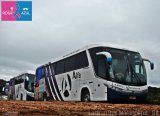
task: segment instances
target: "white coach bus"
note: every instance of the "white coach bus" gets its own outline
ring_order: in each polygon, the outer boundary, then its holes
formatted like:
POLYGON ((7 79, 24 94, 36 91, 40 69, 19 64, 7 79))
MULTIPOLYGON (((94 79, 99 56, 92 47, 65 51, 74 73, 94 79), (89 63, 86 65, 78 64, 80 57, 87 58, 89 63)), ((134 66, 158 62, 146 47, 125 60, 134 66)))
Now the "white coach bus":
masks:
POLYGON ((9 87, 8 98, 11 100, 34 100, 34 83, 35 75, 28 73, 25 73, 21 74, 15 77, 10 79, 9 83, 9 87))
POLYGON ((112 47, 108 46, 104 44, 94 44, 75 51, 61 57, 53 61, 41 66, 36 69, 35 90, 35 100, 49 100, 72 101, 101 101, 138 100, 144 100, 146 97, 148 91, 146 70, 145 68, 144 61, 150 62, 151 69, 155 68, 153 64, 150 60, 142 58, 139 52, 137 52, 120 48, 112 47))

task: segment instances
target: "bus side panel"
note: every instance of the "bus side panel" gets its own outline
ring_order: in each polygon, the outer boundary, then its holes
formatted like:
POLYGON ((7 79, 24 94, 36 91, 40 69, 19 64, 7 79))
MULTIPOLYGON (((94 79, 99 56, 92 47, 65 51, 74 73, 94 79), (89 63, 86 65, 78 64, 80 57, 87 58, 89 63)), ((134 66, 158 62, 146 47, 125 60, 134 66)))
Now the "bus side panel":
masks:
POLYGON ((34 95, 35 100, 39 100, 38 94, 39 92, 39 85, 38 87, 36 86, 34 90, 34 93, 35 97, 34 95))
POLYGON ((55 100, 55 98, 56 98, 54 93, 55 91, 53 89, 53 77, 52 73, 51 66, 46 66, 45 68, 44 66, 45 74, 44 87, 44 93, 48 94, 47 95, 46 97, 48 98, 46 99, 55 100))
POLYGON ((94 101, 107 101, 107 87, 103 84, 106 83, 106 80, 101 79, 97 77, 97 78, 94 79, 94 101))
POLYGON ((87 51, 87 55, 89 63, 89 65, 90 69, 88 74, 85 75, 87 76, 86 79, 90 79, 91 82, 89 83, 93 82, 93 88, 90 90, 92 91, 91 94, 91 100, 94 101, 106 101, 107 99, 107 87, 103 85, 105 84, 103 83, 106 83, 106 80, 101 79, 97 77, 96 76, 93 65, 92 60, 90 56, 88 49, 87 51))
POLYGON ((18 100, 26 100, 26 92, 24 88, 24 83, 19 84, 15 85, 15 99, 18 100))
POLYGON ((9 99, 14 100, 15 100, 15 85, 11 85, 13 86, 10 86, 9 95, 9 99))
POLYGON ((57 97, 58 95, 58 100, 62 100, 60 98, 60 95, 62 97, 64 101, 70 101, 71 99, 71 88, 70 90, 71 87, 69 83, 70 83, 71 76, 70 78, 71 74, 72 73, 62 73, 64 74, 60 74, 55 76, 55 80, 57 81, 58 89, 54 84, 54 88, 56 92, 57 97), (58 94, 59 91, 60 94, 58 94))
MULTIPOLYGON (((87 87, 89 89, 91 101, 107 101, 107 87, 103 84, 106 83, 106 80, 101 79, 96 77, 95 76, 92 70, 92 68, 89 68, 84 70, 79 71, 81 74, 80 88, 82 88, 81 90, 85 87, 87 87)), ((78 94, 81 96, 81 93, 78 94)))
POLYGON ((92 72, 92 69, 88 67, 88 68, 80 70, 79 71, 81 75, 80 87, 81 89, 79 92, 79 97, 81 101, 81 93, 83 88, 87 88, 89 90, 91 102, 92 101, 94 100, 94 78, 95 78, 92 72))
POLYGON ((91 70, 88 66, 87 68, 83 68, 68 72, 62 74, 56 75, 56 79, 58 83, 58 87, 60 91, 62 96, 64 99, 64 101, 80 101, 81 99, 81 90, 84 88, 82 87, 87 87, 89 89, 91 96, 91 100, 92 98, 93 88, 93 84, 94 78, 95 77, 91 76, 91 70))
POLYGON ((45 91, 45 78, 43 78, 39 80, 39 95, 38 96, 41 101, 43 98, 43 94, 45 91))

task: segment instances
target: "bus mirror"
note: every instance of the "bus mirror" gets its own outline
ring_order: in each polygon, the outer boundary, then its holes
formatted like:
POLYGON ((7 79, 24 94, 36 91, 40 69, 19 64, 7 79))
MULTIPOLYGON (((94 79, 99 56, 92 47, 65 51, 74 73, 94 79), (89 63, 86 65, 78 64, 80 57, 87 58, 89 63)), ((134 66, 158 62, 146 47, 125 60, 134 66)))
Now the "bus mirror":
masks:
POLYGON ((149 60, 150 59, 144 59, 143 57, 143 61, 146 61, 150 63, 150 67, 152 71, 154 68, 154 63, 149 60))
POLYGON ((152 71, 154 68, 154 63, 152 62, 150 62, 150 67, 152 71))
POLYGON ((98 55, 104 55, 106 57, 106 61, 110 64, 112 64, 112 55, 108 52, 99 52, 95 54, 98 55))

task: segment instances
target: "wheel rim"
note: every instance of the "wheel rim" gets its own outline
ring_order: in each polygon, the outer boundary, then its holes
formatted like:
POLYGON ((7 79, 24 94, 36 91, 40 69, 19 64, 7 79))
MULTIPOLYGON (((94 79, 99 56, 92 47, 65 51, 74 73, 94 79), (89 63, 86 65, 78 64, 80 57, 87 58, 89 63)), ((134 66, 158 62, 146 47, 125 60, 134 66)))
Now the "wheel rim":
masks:
POLYGON ((43 100, 43 101, 47 101, 47 99, 44 95, 43 100))
POLYGON ((84 99, 85 103, 86 102, 90 101, 90 97, 89 94, 85 94, 84 99))

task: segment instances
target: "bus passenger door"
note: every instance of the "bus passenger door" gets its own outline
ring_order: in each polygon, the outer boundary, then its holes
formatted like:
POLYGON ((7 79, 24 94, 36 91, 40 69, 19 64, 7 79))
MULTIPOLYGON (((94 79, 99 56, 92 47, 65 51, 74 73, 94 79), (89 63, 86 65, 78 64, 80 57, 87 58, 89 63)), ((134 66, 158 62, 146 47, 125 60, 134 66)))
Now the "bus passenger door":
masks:
POLYGON ((98 77, 94 79, 94 100, 99 101, 103 101, 107 100, 107 86, 106 88, 105 84, 107 81, 107 77, 109 77, 108 66, 107 62, 105 61, 106 57, 104 55, 101 55, 97 56, 97 67, 96 72, 98 76, 98 77))

